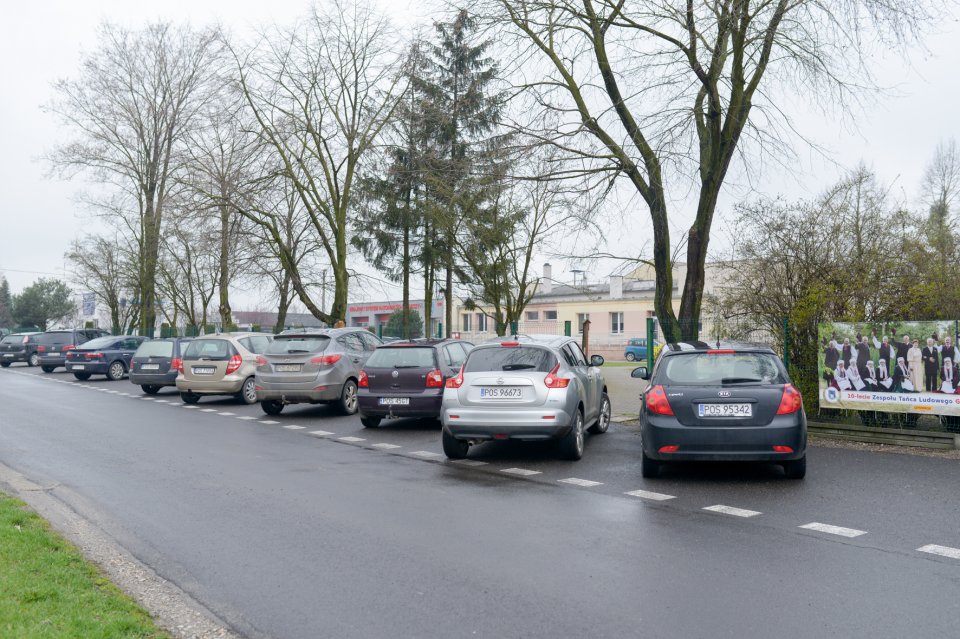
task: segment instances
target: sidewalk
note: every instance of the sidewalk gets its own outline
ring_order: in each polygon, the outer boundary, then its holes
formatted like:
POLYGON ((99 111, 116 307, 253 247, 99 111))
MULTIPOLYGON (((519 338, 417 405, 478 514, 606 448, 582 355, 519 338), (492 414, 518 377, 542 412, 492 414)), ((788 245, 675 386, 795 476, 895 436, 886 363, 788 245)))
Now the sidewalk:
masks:
POLYGON ((636 366, 604 366, 602 369, 612 407, 612 415, 613 421, 628 421, 638 419, 640 404, 640 393, 647 387, 647 381, 631 378, 630 373, 636 366))

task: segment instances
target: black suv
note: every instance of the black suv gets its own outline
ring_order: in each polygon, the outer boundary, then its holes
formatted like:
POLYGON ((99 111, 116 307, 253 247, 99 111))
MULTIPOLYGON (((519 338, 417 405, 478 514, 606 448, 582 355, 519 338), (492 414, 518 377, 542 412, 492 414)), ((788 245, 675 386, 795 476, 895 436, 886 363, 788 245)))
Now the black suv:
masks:
POLYGON ((0 366, 5 368, 16 362, 25 362, 30 366, 37 366, 39 362, 39 357, 37 353, 37 337, 41 334, 36 332, 8 334, 0 342, 0 366))
POLYGON ((39 357, 39 364, 44 373, 52 373, 56 368, 65 366, 66 360, 66 352, 95 338, 109 336, 109 332, 102 329, 67 329, 47 331, 37 337, 37 350, 39 357))

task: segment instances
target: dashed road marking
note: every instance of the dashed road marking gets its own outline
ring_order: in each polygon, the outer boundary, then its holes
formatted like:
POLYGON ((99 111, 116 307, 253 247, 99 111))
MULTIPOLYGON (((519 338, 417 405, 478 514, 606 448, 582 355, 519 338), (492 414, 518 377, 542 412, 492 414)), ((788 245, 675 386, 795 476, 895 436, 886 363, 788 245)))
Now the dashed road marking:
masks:
POLYGON ((373 448, 377 448, 386 450, 393 449, 401 448, 401 446, 393 444, 385 443, 378 443, 372 445, 373 448))
POLYGON ((641 490, 635 490, 624 493, 627 495, 657 501, 664 501, 677 498, 675 497, 677 496, 641 490))
POLYGON ((363 438, 354 437, 350 436, 341 437, 337 439, 344 442, 353 443, 365 441, 365 439, 363 438))
POLYGON ((328 431, 320 430, 315 430, 313 431, 309 431, 308 434, 319 437, 328 437, 336 434, 328 431))
POLYGON ((279 421, 269 420, 260 420, 259 423, 271 425, 280 423, 279 421))
POLYGON ((255 420, 259 419, 255 416, 238 416, 236 419, 249 421, 250 420, 255 420))
POLYGON ((799 526, 799 528, 821 532, 829 534, 852 538, 867 534, 867 531, 863 531, 854 529, 842 527, 816 522, 811 523, 799 526))
MULTIPOLYGON (((287 425, 283 426, 284 429, 293 430, 305 430, 306 427, 301 426, 297 425, 287 425)), ((278 422, 262 421, 259 423, 270 423, 275 424, 280 422, 278 422)))
POLYGON ((595 481, 570 477, 572 478, 567 478, 558 480, 559 483, 571 484, 583 487, 591 487, 598 486, 604 483, 595 481))
POLYGON ((182 404, 182 407, 188 409, 198 409, 198 407, 193 405, 182 404))
POLYGON ((533 475, 542 474, 540 471, 536 471, 527 469, 519 468, 509 468, 505 469, 501 469, 501 472, 511 474, 523 476, 529 476, 533 475))
POLYGON ((921 552, 932 554, 954 559, 960 559, 960 549, 933 544, 930 544, 916 549, 921 552))
POLYGON ((724 505, 713 505, 715 506, 704 507, 703 510, 739 517, 745 517, 743 518, 753 517, 762 514, 761 512, 733 507, 724 505))
POLYGON ((214 412, 214 413, 218 411, 215 409, 210 408, 206 408, 204 409, 200 409, 202 413, 203 412, 208 412, 206 413, 214 412))
POLYGON ((218 415, 223 416, 235 416, 236 414, 232 412, 223 411, 221 412, 217 412, 218 415))
POLYGON ((475 467, 479 466, 488 465, 488 462, 478 461, 480 460, 462 459, 456 460, 450 460, 451 463, 453 463, 465 466, 475 467))
POLYGON ((168 403, 172 403, 167 400, 157 399, 156 398, 155 403, 165 404, 168 403))
POLYGON ((445 457, 443 454, 429 451, 420 450, 418 451, 413 451, 408 454, 419 457, 424 458, 429 458, 433 459, 445 457))

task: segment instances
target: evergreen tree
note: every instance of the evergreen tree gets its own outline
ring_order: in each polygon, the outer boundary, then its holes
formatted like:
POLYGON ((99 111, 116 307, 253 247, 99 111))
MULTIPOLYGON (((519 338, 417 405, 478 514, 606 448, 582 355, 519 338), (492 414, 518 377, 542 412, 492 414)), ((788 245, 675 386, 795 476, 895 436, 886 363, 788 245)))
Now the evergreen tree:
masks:
POLYGON ((13 297, 13 318, 20 326, 37 326, 43 331, 47 330, 48 323, 65 319, 77 310, 69 287, 61 280, 40 278, 35 282, 26 288, 18 295, 13 297))
POLYGON ((0 327, 13 328, 12 305, 12 300, 8 282, 5 277, 0 276, 0 327))

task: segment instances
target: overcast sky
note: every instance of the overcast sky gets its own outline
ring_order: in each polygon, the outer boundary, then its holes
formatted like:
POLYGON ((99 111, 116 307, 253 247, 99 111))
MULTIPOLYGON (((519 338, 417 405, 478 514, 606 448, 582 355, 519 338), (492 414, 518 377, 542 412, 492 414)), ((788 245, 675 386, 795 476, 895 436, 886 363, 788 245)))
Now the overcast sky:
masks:
MULTIPOLYGON (((96 2, 62 1, 0 2, 0 182, 0 269, 16 293, 39 276, 65 277, 63 255, 70 242, 91 225, 88 214, 76 204, 76 194, 84 188, 83 180, 63 181, 47 176, 48 168, 39 158, 65 134, 56 119, 40 109, 51 97, 51 84, 58 78, 76 75, 81 51, 94 49, 96 27, 103 19, 134 27, 156 18, 205 24, 218 22, 240 32, 265 23, 290 21, 308 8, 307 0, 167 0, 161 4, 112 0, 96 2)), ((793 198, 815 193, 840 177, 840 166, 853 167, 862 160, 906 202, 916 202, 921 175, 940 138, 958 137, 958 61, 960 57, 960 25, 955 17, 945 17, 939 32, 926 37, 927 52, 912 51, 909 66, 898 51, 876 61, 879 82, 896 89, 897 96, 884 98, 857 115, 856 125, 838 122, 805 105, 794 105, 792 112, 802 133, 830 150, 832 162, 799 146, 799 161, 788 170, 767 166, 755 187, 769 196, 781 193, 793 198)), ((622 251, 649 241, 648 215, 634 202, 622 223, 618 218, 615 250, 622 251)), ((398 23, 407 26, 425 19, 423 4, 412 0, 380 0, 398 23)), ((253 292, 238 291, 237 311, 258 304, 253 292)), ((721 231, 736 196, 728 196, 720 209, 716 228, 721 231)), ((397 292, 373 287, 350 297, 381 298, 397 292)), ((609 265, 596 265, 591 280, 609 274, 609 265)), ((554 278, 564 279, 565 264, 554 268, 554 278)))

